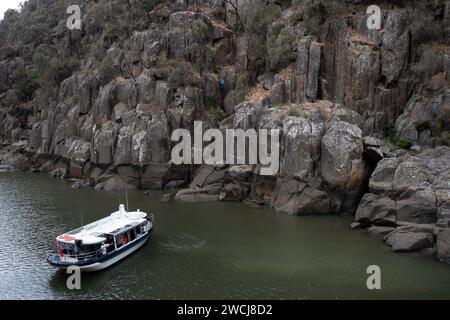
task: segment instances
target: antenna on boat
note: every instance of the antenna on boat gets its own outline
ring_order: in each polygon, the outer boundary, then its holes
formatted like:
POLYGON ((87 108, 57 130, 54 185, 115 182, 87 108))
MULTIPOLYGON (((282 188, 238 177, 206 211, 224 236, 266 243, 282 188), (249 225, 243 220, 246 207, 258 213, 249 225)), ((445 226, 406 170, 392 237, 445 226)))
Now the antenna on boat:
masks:
POLYGON ((126 200, 127 212, 129 211, 129 207, 128 196, 127 189, 127 185, 125 185, 126 200))

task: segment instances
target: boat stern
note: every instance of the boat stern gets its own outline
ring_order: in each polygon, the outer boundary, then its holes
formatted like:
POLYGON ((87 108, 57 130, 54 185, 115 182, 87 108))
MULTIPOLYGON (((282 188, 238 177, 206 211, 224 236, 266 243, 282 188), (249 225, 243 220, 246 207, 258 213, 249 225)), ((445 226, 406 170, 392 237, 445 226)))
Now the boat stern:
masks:
POLYGON ((47 257, 47 262, 52 266, 57 268, 66 269, 72 264, 66 262, 61 259, 60 255, 56 252, 51 254, 47 257))

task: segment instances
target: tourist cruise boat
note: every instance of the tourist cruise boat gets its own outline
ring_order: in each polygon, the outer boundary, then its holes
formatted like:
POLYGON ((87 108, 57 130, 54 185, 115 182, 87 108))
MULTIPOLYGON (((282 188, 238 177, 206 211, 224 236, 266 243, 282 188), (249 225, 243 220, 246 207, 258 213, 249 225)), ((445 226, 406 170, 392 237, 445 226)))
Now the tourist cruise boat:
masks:
POLYGON ((113 213, 107 217, 70 232, 61 235, 56 238, 56 243, 57 251, 51 254, 47 259, 48 263, 57 268, 66 269, 71 266, 78 266, 81 270, 86 272, 102 270, 118 262, 137 250, 147 242, 154 227, 154 217, 139 210, 135 212, 127 212, 124 205, 120 205, 119 211, 113 213))

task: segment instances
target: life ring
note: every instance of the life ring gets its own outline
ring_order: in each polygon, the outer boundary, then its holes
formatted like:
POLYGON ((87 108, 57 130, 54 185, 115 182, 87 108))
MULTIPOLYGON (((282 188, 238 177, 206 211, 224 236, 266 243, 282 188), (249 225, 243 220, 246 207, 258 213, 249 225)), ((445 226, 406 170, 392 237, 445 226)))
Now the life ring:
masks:
POLYGON ((122 242, 124 245, 128 244, 128 235, 125 233, 122 237, 122 242))

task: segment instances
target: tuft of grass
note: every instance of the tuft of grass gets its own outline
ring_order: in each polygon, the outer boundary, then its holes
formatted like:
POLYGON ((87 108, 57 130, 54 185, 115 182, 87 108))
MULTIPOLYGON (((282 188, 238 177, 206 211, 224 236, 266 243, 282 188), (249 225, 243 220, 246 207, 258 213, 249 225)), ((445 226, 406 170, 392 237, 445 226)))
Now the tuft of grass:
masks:
POLYGON ((300 115, 298 111, 294 108, 291 107, 288 112, 288 115, 294 117, 298 117, 300 115))
POLYGON ((397 139, 395 143, 399 148, 408 150, 409 149, 412 147, 412 141, 410 139, 404 138, 400 138, 402 139, 397 139))
POLYGON ((95 124, 97 130, 101 129, 104 124, 104 121, 102 120, 97 120, 95 124))

